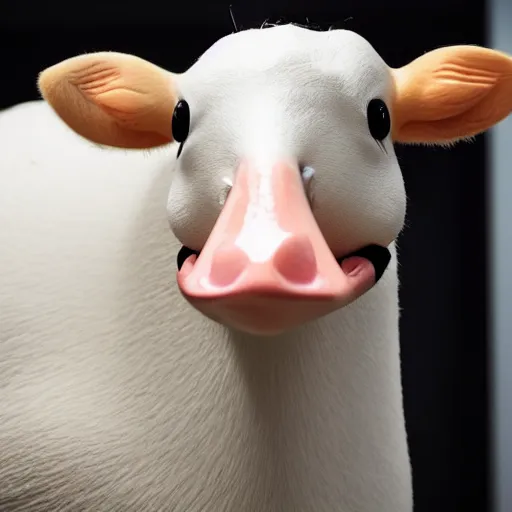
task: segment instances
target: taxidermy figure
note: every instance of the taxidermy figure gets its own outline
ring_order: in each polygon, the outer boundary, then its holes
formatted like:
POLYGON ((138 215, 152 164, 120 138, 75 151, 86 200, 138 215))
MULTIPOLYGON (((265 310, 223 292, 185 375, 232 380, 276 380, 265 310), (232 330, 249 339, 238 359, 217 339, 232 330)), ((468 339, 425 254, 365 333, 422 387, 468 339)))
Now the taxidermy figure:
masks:
POLYGON ((405 220, 406 193, 393 142, 447 144, 481 133, 507 116, 512 108, 512 59, 503 53, 473 46, 439 48, 398 69, 390 69, 366 40, 347 29, 322 32, 286 25, 234 33, 218 41, 184 74, 173 74, 135 56, 109 52, 75 56, 43 71, 38 80, 44 101, 22 104, 0 114, 2 146, 0 166, 0 509, 4 511, 351 512, 412 512, 413 499, 400 376, 396 241, 405 220))

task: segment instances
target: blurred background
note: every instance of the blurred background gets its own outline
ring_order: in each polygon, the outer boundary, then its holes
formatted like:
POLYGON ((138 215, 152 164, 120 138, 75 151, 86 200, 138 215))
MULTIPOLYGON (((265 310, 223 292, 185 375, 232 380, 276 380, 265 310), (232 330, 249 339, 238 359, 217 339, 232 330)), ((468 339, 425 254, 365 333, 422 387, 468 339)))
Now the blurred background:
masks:
MULTIPOLYGON (((413 469, 416 512, 512 512, 512 449, 506 435, 512 435, 512 404, 507 391, 512 388, 508 367, 512 360, 512 274, 507 265, 512 249, 512 172, 512 119, 473 142, 448 149, 397 147, 409 198, 407 227, 399 241, 402 316, 401 333, 404 398, 413 469)), ((37 98, 36 77, 43 68, 79 53, 107 50, 132 53, 176 72, 184 71, 217 39, 233 31, 229 8, 230 2, 239 29, 259 27, 265 20, 350 28, 369 40, 390 66, 397 67, 434 48, 454 44, 486 45, 512 53, 512 36, 507 35, 512 22, 512 0, 472 0, 432 0, 420 3, 403 0, 296 0, 290 3, 283 0, 186 2, 98 2, 55 4, 42 2, 3 0, 0 21, 0 109, 37 98)))

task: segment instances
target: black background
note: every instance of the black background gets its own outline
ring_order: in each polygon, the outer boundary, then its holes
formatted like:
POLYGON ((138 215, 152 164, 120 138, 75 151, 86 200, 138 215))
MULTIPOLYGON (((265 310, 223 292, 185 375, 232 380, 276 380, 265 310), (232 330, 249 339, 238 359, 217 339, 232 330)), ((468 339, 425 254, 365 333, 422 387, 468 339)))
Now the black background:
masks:
MULTIPOLYGON (((402 316, 401 320, 403 377, 406 414, 414 476, 416 512, 486 512, 491 509, 487 477, 489 464, 486 314, 486 137, 480 135, 475 142, 450 149, 409 147, 396 148, 406 181, 408 201, 407 227, 399 241, 402 316)), ((105 3, 93 0, 83 3, 55 4, 3 0, 0 21, 0 109, 39 97, 35 85, 38 71, 63 59, 84 52, 111 50, 133 53, 174 71, 183 71, 216 40, 232 31, 228 2, 144 2, 105 3)), ((301 23, 335 24, 358 32, 368 39, 391 66, 399 66, 436 47, 452 44, 486 44, 485 4, 480 0, 473 0, 470 5, 462 0, 431 0, 427 5, 400 0, 384 2, 373 0, 304 0, 292 2, 263 0, 259 2, 232 2, 238 26, 245 28, 259 27, 268 17, 272 22, 279 18, 301 23)))

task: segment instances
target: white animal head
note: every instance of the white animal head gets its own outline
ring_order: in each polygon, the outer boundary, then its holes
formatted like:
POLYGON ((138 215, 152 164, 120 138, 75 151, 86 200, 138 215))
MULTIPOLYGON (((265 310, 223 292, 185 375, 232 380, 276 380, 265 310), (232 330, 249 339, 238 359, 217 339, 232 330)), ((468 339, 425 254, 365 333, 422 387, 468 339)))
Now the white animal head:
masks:
POLYGON ((79 134, 99 144, 125 148, 150 148, 177 141, 179 148, 167 207, 171 228, 184 247, 178 258, 178 284, 185 297, 207 316, 244 331, 274 333, 322 316, 351 302, 373 286, 390 262, 388 248, 402 229, 406 204, 403 180, 392 142, 447 143, 482 132, 508 115, 512 108, 512 59, 497 51, 471 46, 457 46, 434 50, 400 69, 390 69, 366 40, 347 30, 317 32, 290 25, 236 33, 219 40, 185 74, 173 74, 134 56, 115 53, 98 53, 71 58, 44 71, 39 78, 40 91, 62 119, 79 134))

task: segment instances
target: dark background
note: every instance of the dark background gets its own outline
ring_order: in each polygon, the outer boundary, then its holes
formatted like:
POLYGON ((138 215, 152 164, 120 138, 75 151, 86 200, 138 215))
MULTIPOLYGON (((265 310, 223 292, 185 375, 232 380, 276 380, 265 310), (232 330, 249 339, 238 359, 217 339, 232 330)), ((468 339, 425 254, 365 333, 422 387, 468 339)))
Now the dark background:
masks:
MULTIPOLYGON (((397 151, 404 173, 409 201, 407 227, 399 241, 402 315, 401 319, 403 375, 406 415, 413 468, 416 512, 486 512, 491 510, 488 477, 489 461, 486 314, 486 138, 480 135, 475 142, 450 149, 398 147, 397 151)), ((174 71, 183 71, 215 41, 232 30, 227 2, 144 2, 105 3, 94 0, 82 3, 55 4, 3 0, 0 21, 0 108, 39 98, 35 85, 38 72, 50 65, 80 53, 105 50, 133 53, 174 71)), ((288 21, 342 26, 358 32, 368 39, 391 66, 400 66, 429 50, 449 44, 486 44, 485 6, 482 0, 437 0, 418 5, 412 0, 347 0, 304 0, 292 2, 263 0, 258 2, 232 2, 237 24, 243 28, 259 27, 268 17, 272 22, 283 16, 288 21)))

